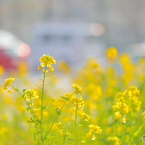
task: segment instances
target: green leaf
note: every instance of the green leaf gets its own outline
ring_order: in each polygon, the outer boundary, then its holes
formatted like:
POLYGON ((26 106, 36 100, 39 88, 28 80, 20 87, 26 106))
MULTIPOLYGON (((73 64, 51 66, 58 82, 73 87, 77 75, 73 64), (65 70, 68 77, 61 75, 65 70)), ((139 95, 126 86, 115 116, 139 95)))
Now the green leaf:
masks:
POLYGON ((27 120, 28 123, 33 123, 35 121, 33 120, 27 120))
POLYGON ((32 108, 29 107, 27 107, 26 110, 28 111, 32 108))
POLYGON ((45 106, 44 105, 42 109, 45 109, 47 107, 45 106))
POLYGON ((23 89, 23 93, 25 93, 26 89, 23 89))
POLYGON ((65 100, 67 100, 69 99, 63 96, 61 96, 59 97, 65 100))
POLYGON ((36 119, 37 124, 38 123, 41 123, 41 120, 36 119))
POLYGON ((46 136, 45 134, 43 141, 47 139, 50 139, 56 135, 54 134, 47 134, 46 136))
POLYGON ((37 132, 38 135, 40 132, 43 132, 44 128, 43 129, 37 132))
POLYGON ((35 122, 31 117, 30 120, 27 120, 27 123, 31 123, 35 122))
POLYGON ((61 115, 61 110, 57 107, 55 111, 56 111, 57 115, 61 115))
POLYGON ((43 109, 51 109, 47 106, 43 106, 42 110, 43 109))
POLYGON ((132 135, 137 136, 141 130, 143 126, 141 125, 138 129, 138 130, 132 135))

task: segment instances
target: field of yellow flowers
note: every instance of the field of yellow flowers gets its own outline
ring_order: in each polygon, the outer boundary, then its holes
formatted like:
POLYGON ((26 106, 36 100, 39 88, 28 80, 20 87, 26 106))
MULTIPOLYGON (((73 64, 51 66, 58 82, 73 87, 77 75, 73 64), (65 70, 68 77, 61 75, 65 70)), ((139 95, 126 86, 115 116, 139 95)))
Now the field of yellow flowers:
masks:
POLYGON ((140 145, 144 144, 142 138, 145 134, 145 73, 145 58, 139 58, 138 62, 133 63, 129 55, 125 53, 118 55, 116 47, 109 47, 106 52, 106 56, 108 60, 108 65, 104 68, 99 64, 95 58, 90 58, 86 60, 86 64, 76 71, 75 75, 71 76, 71 67, 63 61, 57 62, 56 63, 55 58, 46 54, 40 57, 40 64, 38 64, 38 70, 40 74, 35 82, 31 78, 30 80, 27 65, 22 61, 17 72, 12 72, 9 74, 5 74, 4 69, 0 65, 0 72, 1 80, 3 80, 3 84, 0 88, 0 145, 79 145, 83 144, 90 145, 140 145), (57 71, 61 71, 61 75, 57 75, 54 68, 55 64, 57 71), (120 66, 120 71, 116 68, 116 64, 120 66), (65 84, 64 79, 68 79, 65 84))

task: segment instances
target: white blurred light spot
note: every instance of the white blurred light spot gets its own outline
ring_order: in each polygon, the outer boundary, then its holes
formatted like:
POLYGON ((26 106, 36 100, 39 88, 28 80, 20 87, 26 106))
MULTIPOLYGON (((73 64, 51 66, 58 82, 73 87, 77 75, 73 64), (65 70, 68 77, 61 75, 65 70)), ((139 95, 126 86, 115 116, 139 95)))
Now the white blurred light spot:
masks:
POLYGON ((29 55, 30 53, 30 48, 28 44, 24 43, 22 43, 18 48, 18 55, 21 57, 25 57, 29 55))
POLYGON ((100 36, 100 35, 104 34, 105 30, 104 26, 102 24, 98 23, 93 23, 91 26, 91 33, 96 36, 100 36))

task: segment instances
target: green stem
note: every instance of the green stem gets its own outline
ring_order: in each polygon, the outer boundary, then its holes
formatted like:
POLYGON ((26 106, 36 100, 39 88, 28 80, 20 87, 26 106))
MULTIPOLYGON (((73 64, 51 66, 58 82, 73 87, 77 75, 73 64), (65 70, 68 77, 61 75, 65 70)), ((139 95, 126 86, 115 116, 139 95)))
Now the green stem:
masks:
POLYGON ((66 138, 66 134, 65 137, 63 141, 63 145, 65 145, 66 138))
MULTIPOLYGON (((43 79, 42 90, 41 103, 41 119, 40 130, 44 129, 43 128, 43 104, 44 90, 45 78, 46 70, 47 66, 45 66, 44 74, 43 79)), ((42 145, 43 145, 43 131, 41 131, 41 139, 42 145)))
MULTIPOLYGON (((17 87, 17 90, 16 90, 20 96, 22 96, 25 102, 28 106, 28 107, 32 109, 32 105, 31 107, 30 105, 20 92, 17 87)), ((38 120, 37 116, 36 119, 35 119, 33 114, 33 118, 35 121, 36 131, 37 133, 38 131, 38 127, 37 126, 36 120, 37 118, 38 120)), ((11 85, 10 85, 14 90, 15 88, 15 87, 11 85)), ((39 142, 39 134, 38 136, 38 144, 39 142)))
MULTIPOLYGON (((37 134, 36 133, 37 137, 37 144, 41 143, 40 142, 40 140, 38 132, 38 124, 36 120, 38 120, 37 115, 36 117, 33 113, 33 120, 34 118, 36 132, 37 134)), ((32 110, 34 108, 33 106, 32 110)), ((32 102, 33 104, 33 101, 32 102)))
MULTIPOLYGON (((18 95, 22 96, 25 102, 28 106, 28 107, 32 109, 32 108, 25 98, 23 96, 18 89, 18 87, 16 91, 20 94, 18 95)), ((15 88, 15 87, 11 85, 10 85, 14 90, 15 88)))
MULTIPOLYGON (((48 134, 56 121, 59 115, 57 114, 53 122, 48 130, 48 131, 45 136, 46 138, 48 134)), ((67 101, 66 99, 60 110, 60 112, 61 112, 66 103, 71 97, 74 93, 74 92, 68 97, 67 101)))
MULTIPOLYGON (((36 132, 38 133, 38 126, 36 121, 37 117, 36 116, 36 120, 33 114, 33 116, 35 123, 36 132)), ((39 134, 37 134, 38 143, 40 143, 39 136, 39 134)))
POLYGON ((75 120, 74 133, 74 139, 76 139, 76 133, 77 121, 77 117, 78 105, 78 100, 77 103, 75 115, 75 120))

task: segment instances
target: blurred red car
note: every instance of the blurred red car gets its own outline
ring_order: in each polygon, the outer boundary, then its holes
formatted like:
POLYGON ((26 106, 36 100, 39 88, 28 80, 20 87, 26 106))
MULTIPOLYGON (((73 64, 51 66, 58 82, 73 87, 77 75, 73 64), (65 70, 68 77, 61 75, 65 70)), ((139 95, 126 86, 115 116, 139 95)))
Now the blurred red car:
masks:
POLYGON ((17 38, 16 36, 9 32, 4 30, 0 30, 0 65, 1 65, 7 70, 17 69, 17 65, 19 61, 23 58, 27 57, 30 53, 30 49, 29 45, 28 45, 22 41, 17 38))
POLYGON ((16 69, 17 67, 16 63, 18 60, 17 59, 12 57, 6 53, 6 51, 0 48, 0 65, 1 65, 6 69, 16 69))

